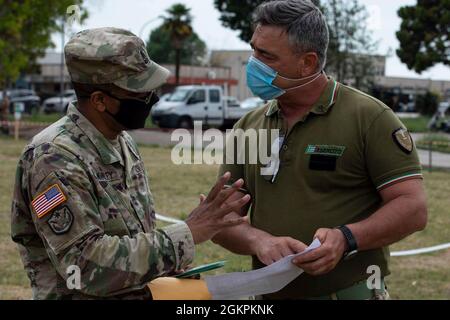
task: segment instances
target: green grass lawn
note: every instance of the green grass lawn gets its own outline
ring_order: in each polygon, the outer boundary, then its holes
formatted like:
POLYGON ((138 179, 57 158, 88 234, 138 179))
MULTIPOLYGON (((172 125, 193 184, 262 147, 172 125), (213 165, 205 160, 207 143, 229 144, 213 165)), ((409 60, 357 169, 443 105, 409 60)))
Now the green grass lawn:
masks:
MULTIPOLYGON (((66 114, 56 113, 46 114, 42 112, 38 112, 40 113, 35 113, 30 115, 24 114, 22 118, 22 121, 30 122, 35 123, 43 123, 50 124, 55 122, 64 116, 66 114)), ((146 122, 145 127, 148 128, 156 128, 156 125, 152 123, 151 117, 149 117, 146 122)), ((14 121, 14 115, 9 115, 8 117, 10 121, 14 121)))
MULTIPOLYGON (((175 217, 186 217, 197 204, 199 194, 207 192, 215 180, 217 167, 204 165, 174 166, 170 160, 170 149, 141 147, 141 152, 150 176, 150 183, 156 202, 156 212, 175 217)), ((0 247, 2 254, 0 258, 0 299, 29 299, 31 295, 28 280, 23 270, 22 264, 15 245, 10 239, 10 208, 15 168, 25 141, 15 142, 11 139, 0 138, 0 219, 0 247)), ((391 267, 392 275, 388 277, 387 282, 391 296, 395 299, 450 299, 450 249, 432 254, 410 257, 395 257, 391 259, 391 267)), ((431 174, 425 173, 429 205, 429 223, 427 228, 392 246, 392 251, 411 249, 434 245, 450 241, 449 229, 450 225, 450 173, 435 172, 431 174)), ((228 260, 225 268, 210 272, 210 274, 246 270, 250 270, 250 258, 234 255, 208 241, 197 248, 194 266, 219 260, 228 260)))
MULTIPOLYGON (((62 116, 63 118, 64 114, 58 113, 44 114, 46 113, 34 113, 30 115, 26 114, 22 114, 22 121, 37 123, 46 123, 50 124, 59 120, 62 116)), ((14 121, 14 115, 9 115, 9 119, 10 121, 14 121)))
MULTIPOLYGON (((429 121, 430 121, 431 117, 421 116, 417 118, 401 118, 400 120, 403 122, 410 132, 417 133, 427 132, 428 130, 427 126, 429 121)), ((46 114, 42 112, 38 112, 40 113, 35 113, 31 115, 24 114, 22 120, 24 121, 40 123, 52 123, 60 119, 65 114, 57 113, 46 114)), ((157 127, 152 121, 150 116, 146 122, 146 128, 155 128, 157 127)), ((14 120, 14 115, 9 115, 10 122, 14 120)))
POLYGON ((408 129, 410 132, 414 133, 418 133, 427 132, 428 130, 427 126, 431 118, 432 117, 424 116, 420 116, 417 118, 402 118, 400 119, 408 129))
POLYGON ((446 153, 450 153, 450 139, 448 135, 432 134, 428 134, 418 141, 416 143, 417 147, 422 149, 426 149, 429 150, 430 148, 430 142, 431 144, 431 149, 434 151, 446 153))

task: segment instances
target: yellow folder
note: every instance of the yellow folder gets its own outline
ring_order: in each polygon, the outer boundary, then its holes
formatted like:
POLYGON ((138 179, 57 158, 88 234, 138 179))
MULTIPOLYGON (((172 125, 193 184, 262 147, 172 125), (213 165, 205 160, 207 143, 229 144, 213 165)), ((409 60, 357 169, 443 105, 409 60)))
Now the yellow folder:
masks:
POLYGON ((170 277, 162 277, 154 280, 149 283, 148 286, 150 289, 154 300, 211 300, 211 295, 208 290, 205 280, 189 279, 181 279, 170 277))

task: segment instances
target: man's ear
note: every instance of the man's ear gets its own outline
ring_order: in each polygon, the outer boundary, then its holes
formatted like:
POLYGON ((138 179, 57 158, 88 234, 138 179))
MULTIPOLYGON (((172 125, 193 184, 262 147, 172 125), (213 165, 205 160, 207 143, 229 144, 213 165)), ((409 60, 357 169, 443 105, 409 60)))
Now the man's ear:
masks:
POLYGON ((317 53, 313 52, 309 52, 304 54, 303 54, 300 60, 300 65, 301 75, 302 77, 306 77, 314 74, 318 72, 319 64, 319 59, 317 53))
POLYGON ((95 91, 90 95, 90 99, 89 99, 92 106, 94 106, 95 109, 100 112, 104 112, 106 109, 106 104, 105 100, 107 99, 107 96, 100 91, 95 91))

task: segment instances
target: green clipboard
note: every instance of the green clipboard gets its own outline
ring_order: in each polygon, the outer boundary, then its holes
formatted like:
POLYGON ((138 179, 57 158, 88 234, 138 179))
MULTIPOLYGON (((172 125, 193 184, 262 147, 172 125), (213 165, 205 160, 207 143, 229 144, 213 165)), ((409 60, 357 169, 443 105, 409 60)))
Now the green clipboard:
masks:
POLYGON ((220 261, 212 263, 203 265, 191 269, 181 274, 174 276, 177 278, 187 278, 204 272, 209 271, 223 267, 225 265, 226 261, 220 261))

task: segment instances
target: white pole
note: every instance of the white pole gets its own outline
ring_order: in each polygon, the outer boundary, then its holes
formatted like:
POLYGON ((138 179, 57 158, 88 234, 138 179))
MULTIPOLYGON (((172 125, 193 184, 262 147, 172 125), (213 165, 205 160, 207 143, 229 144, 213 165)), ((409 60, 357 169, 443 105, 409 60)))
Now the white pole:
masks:
POLYGON ((63 102, 64 86, 64 55, 65 35, 65 21, 63 16, 62 20, 62 24, 61 43, 61 52, 60 71, 60 97, 61 111, 63 107, 64 108, 63 102))
POLYGON ((228 100, 227 98, 229 93, 228 90, 228 82, 225 82, 224 87, 224 105, 223 116, 224 122, 228 115, 228 100))

